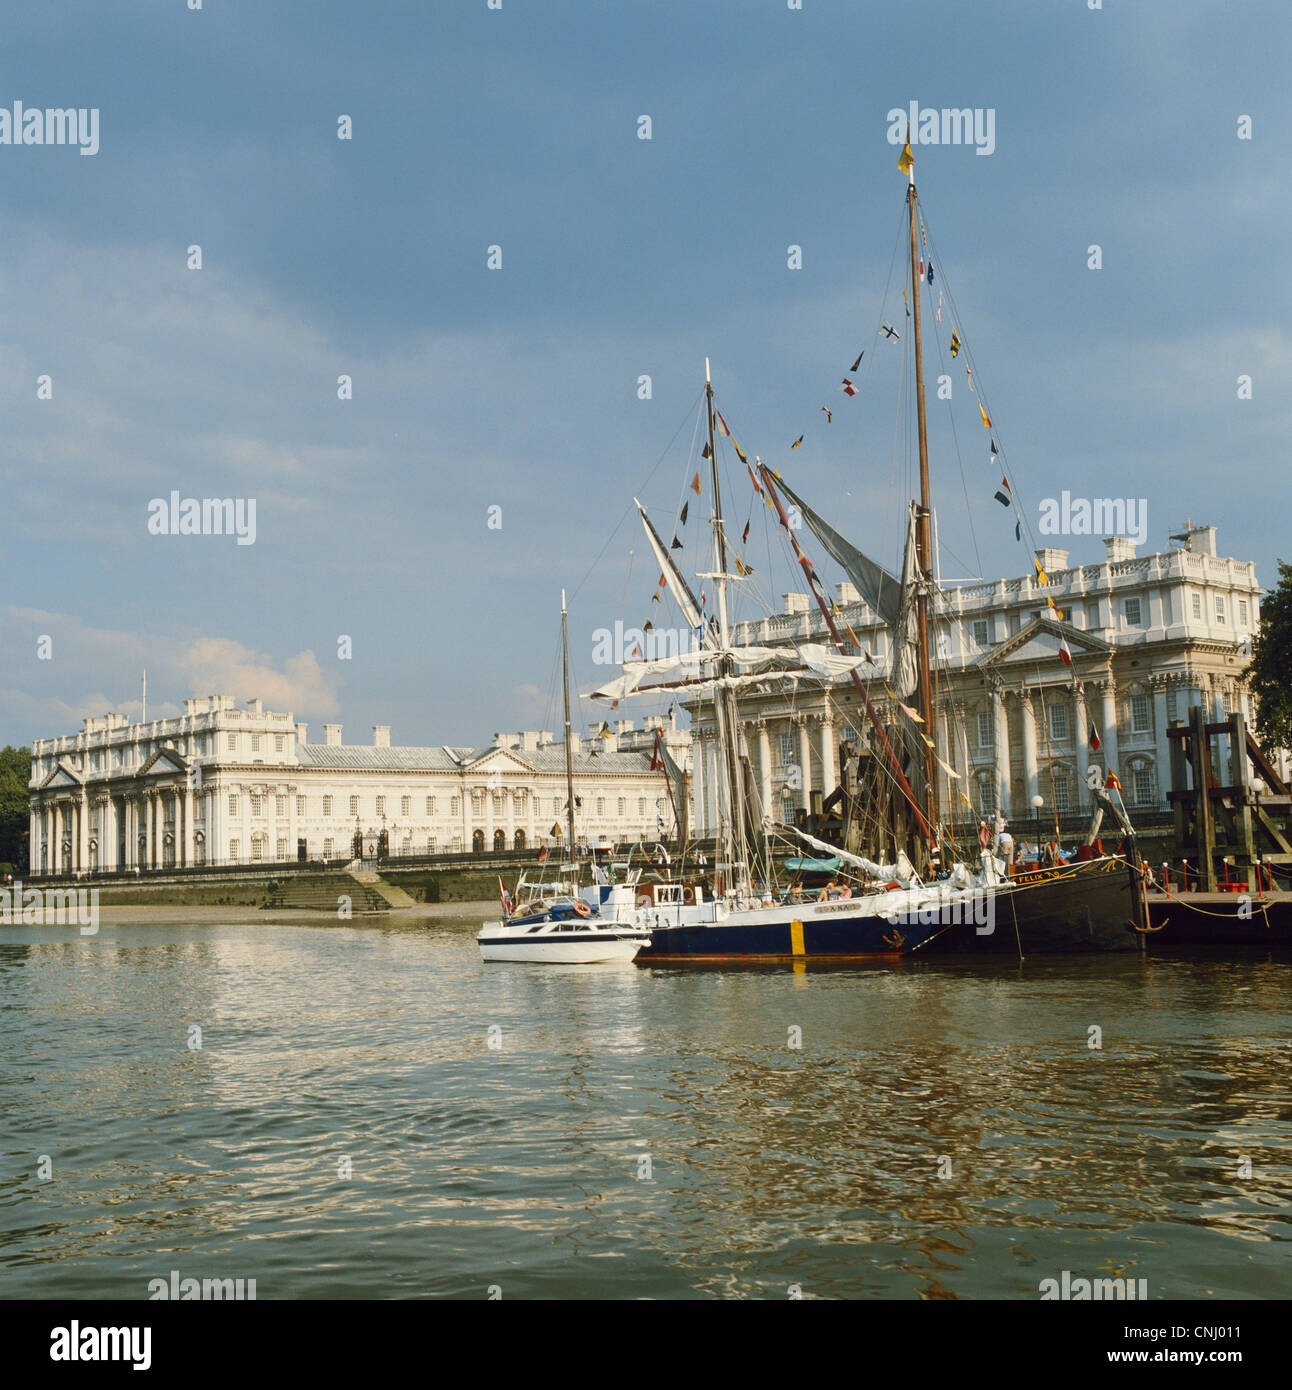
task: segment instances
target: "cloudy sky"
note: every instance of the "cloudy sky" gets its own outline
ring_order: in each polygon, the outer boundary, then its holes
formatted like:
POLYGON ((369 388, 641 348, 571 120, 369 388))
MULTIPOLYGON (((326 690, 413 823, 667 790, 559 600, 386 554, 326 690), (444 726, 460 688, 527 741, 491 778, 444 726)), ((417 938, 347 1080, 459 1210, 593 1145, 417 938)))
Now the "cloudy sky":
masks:
MULTIPOLYGON (((0 144, 0 406, 5 424, 0 743, 76 730, 85 714, 139 711, 139 671, 149 669, 149 714, 177 713, 185 696, 219 691, 345 726, 350 742, 389 722, 395 742, 483 744, 502 728, 551 727, 560 588, 570 590, 574 678, 591 688, 596 628, 674 616, 649 602, 656 574, 627 510, 639 495, 668 531, 685 494, 706 354, 723 411, 744 448, 777 466, 854 540, 893 563, 912 455, 905 349, 875 339, 884 318, 903 327, 896 248, 904 193, 887 113, 910 104, 993 111, 995 150, 920 145, 915 172, 939 274, 924 303, 955 296, 930 329, 928 376, 951 375, 953 402, 930 401, 944 577, 1019 575, 1028 561, 991 495, 998 480, 960 362, 941 361, 953 325, 965 339, 1030 529, 1046 496, 1146 497, 1151 550, 1187 517, 1217 525, 1221 552, 1254 561, 1267 585, 1286 556, 1289 393, 1288 129, 1292 14, 1283 1, 1017 0, 859 5, 853 0, 747 0, 335 2, 331 0, 124 0, 111 6, 51 2, 5 15, 0 106, 98 108, 100 151, 0 144), (257 539, 149 534, 150 499, 256 498, 257 539), (863 347, 866 391, 854 402, 835 388, 863 347)), ((790 575, 755 513, 741 613, 777 603, 790 575)), ((741 530, 751 505, 742 471, 726 470, 727 508, 741 530)), ((1098 537, 1057 540, 1086 563, 1104 554, 1098 537)), ((703 570, 692 516, 685 564, 703 570)))

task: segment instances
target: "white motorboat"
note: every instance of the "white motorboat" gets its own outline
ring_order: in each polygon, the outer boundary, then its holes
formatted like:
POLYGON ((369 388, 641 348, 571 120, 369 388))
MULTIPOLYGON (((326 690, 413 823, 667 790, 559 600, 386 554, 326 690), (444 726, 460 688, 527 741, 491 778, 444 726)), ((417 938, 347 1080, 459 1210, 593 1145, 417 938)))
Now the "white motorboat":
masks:
POLYGON ((631 962, 641 949, 650 944, 650 931, 642 926, 593 913, 582 899, 565 897, 552 901, 545 900, 520 909, 508 919, 486 922, 476 936, 484 960, 529 963, 590 964, 618 961, 631 962))

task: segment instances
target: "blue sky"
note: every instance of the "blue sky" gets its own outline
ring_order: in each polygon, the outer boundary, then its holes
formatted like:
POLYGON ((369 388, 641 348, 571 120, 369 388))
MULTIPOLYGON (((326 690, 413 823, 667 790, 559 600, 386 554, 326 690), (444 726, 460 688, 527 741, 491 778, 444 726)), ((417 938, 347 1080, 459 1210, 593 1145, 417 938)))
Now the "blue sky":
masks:
MULTIPOLYGON (((918 147, 916 173, 929 232, 1026 515, 1057 492, 1148 498, 1150 549, 1188 516, 1217 525, 1221 553, 1254 560, 1268 585, 1285 547, 1289 431, 1288 67, 1292 16, 1281 3, 916 3, 863 7, 841 0, 657 0, 637 5, 460 0, 422 5, 129 0, 111 7, 51 3, 6 16, 0 105, 99 107, 101 151, 0 146, 0 406, 6 426, 0 742, 75 730, 84 714, 138 710, 140 668, 149 667, 149 713, 177 712, 185 696, 220 691, 343 724, 351 742, 388 722, 398 743, 484 743, 499 729, 549 726, 559 590, 569 588, 575 680, 593 685, 592 631, 651 615, 652 568, 624 511, 639 494, 667 530, 682 494, 706 354, 721 405, 743 447, 779 467, 853 539, 893 563, 910 447, 893 444, 900 351, 870 345, 881 318, 900 322, 901 298, 883 298, 904 198, 886 113, 908 105, 994 109, 996 148, 918 147), (257 541, 148 535, 148 500, 179 494, 257 498, 257 541), (873 372, 858 403, 834 388, 863 345, 873 372), (336 400, 339 374, 354 377, 354 400, 336 400), (203 246, 203 270, 185 268, 191 243, 203 246), (1086 269, 1089 244, 1103 247, 1103 270, 1086 269), (353 117, 354 139, 336 140, 340 114, 353 117), (353 659, 337 660, 337 635, 352 637, 353 659)), ((1028 563, 996 505, 981 425, 957 363, 952 407, 929 401, 946 576, 1022 574, 1028 563)), ((779 548, 767 549, 757 517, 748 557, 759 573, 742 613, 790 587, 779 548)), ((730 472, 728 512, 743 526, 750 494, 730 472)), ((1075 560, 1100 559, 1098 539, 1072 538, 1075 560)))

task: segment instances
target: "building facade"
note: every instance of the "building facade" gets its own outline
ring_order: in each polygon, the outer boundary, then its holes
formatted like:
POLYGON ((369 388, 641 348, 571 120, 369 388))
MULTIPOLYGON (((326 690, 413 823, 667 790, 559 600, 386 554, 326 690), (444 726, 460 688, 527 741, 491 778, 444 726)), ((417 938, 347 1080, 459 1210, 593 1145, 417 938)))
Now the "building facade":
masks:
MULTIPOLYGON (((371 745, 345 745, 340 724, 325 725, 323 743, 308 742, 308 727, 251 699, 240 709, 229 695, 186 700, 182 716, 133 724, 117 713, 85 719, 80 733, 33 743, 30 791, 30 872, 54 874, 322 860, 348 862, 358 842, 365 858, 529 848, 561 844, 567 832, 565 747, 545 731, 497 735, 487 748, 391 746, 389 726, 375 726, 371 745)), ((656 718, 637 729, 625 720, 587 740, 572 738, 576 806, 575 832, 580 841, 651 842, 676 833, 669 786, 652 764, 657 730, 675 763, 687 766, 689 735, 656 718)))
MULTIPOLYGON (((941 759, 939 801, 958 820, 996 811, 1015 817, 1044 816, 1088 811, 1090 765, 1117 772, 1127 806, 1144 811, 1166 810, 1170 780, 1167 729, 1199 704, 1220 719, 1230 712, 1255 713, 1243 675, 1258 622, 1260 590, 1253 563, 1217 556, 1214 527, 1190 527, 1178 548, 1137 558, 1131 541, 1109 537, 1103 564, 1070 568, 1067 551, 1048 549, 1036 552, 1049 586, 1032 576, 949 588, 940 596, 933 632, 936 648, 935 701, 941 759), (1071 668, 1060 657, 1061 641, 1068 645, 1071 668), (1101 744, 1095 752, 1089 742, 1092 725, 1101 744)), ((844 738, 869 742, 869 721, 849 677, 825 684, 805 682, 792 691, 779 679, 764 693, 741 692, 742 740, 764 807, 785 821, 839 784, 838 748, 844 738)), ((858 672, 885 724, 902 718, 884 684, 890 651, 888 631, 849 583, 838 585, 837 607, 875 666, 858 672)), ((832 641, 819 610, 807 594, 787 594, 782 614, 737 626, 734 642, 770 645, 832 641)), ((691 708, 697 832, 715 832, 718 765, 712 706, 691 708)))

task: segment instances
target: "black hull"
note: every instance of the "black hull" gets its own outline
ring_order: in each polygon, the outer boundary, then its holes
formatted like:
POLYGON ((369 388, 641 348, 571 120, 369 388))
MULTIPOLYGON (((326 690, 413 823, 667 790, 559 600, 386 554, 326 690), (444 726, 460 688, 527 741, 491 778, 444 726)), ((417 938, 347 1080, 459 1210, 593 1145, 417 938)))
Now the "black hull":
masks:
POLYGON ((1143 895, 1138 875, 1124 859, 1104 858, 1020 874, 1007 890, 993 897, 990 931, 972 925, 954 928, 929 943, 921 954, 1010 954, 1134 952, 1144 950, 1146 921, 1143 895))

